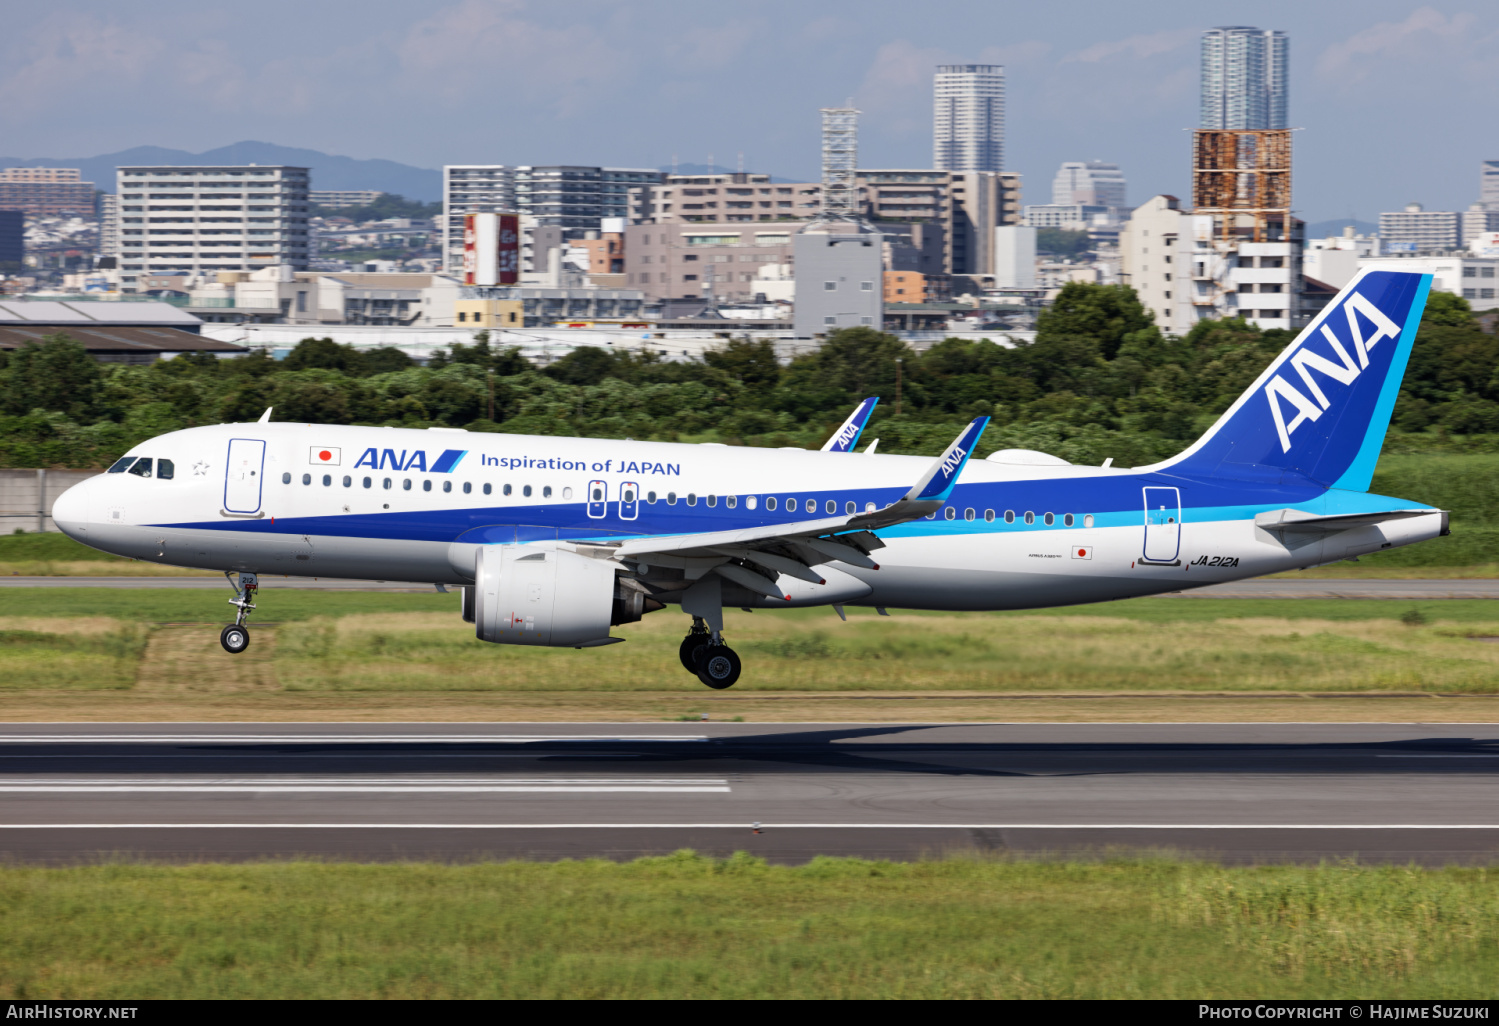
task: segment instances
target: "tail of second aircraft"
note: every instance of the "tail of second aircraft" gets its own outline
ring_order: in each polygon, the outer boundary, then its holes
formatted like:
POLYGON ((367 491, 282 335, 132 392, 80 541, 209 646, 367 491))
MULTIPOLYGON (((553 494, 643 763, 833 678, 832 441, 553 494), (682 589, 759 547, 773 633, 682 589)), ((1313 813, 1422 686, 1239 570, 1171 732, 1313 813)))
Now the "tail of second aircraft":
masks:
POLYGON ((1369 270, 1360 273, 1263 373, 1199 441, 1181 455, 1154 468, 1169 472, 1266 480, 1304 479, 1324 486, 1359 491, 1368 489, 1412 348, 1431 281, 1430 274, 1369 270))

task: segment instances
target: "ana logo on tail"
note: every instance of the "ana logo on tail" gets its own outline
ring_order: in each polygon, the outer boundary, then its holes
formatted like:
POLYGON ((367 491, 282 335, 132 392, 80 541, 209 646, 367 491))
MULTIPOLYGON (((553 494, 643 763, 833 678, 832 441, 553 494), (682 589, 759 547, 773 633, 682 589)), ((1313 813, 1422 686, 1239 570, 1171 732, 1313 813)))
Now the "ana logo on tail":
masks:
POLYGON ((1328 342, 1338 363, 1309 349, 1310 338, 1290 356, 1288 363, 1298 374, 1311 398, 1287 381, 1283 374, 1276 374, 1264 388, 1283 452, 1289 452, 1291 445, 1290 435, 1304 422, 1318 420, 1331 403, 1322 387, 1311 375, 1315 371, 1342 385, 1351 385, 1369 364, 1369 351, 1383 338, 1397 339, 1401 329, 1382 311, 1358 292, 1354 292, 1343 305, 1354 355, 1351 355, 1326 322, 1321 326, 1321 334, 1328 342), (1357 314, 1361 314, 1378 329, 1367 339, 1362 335, 1357 314), (1288 424, 1281 402, 1289 403, 1295 414, 1288 424))

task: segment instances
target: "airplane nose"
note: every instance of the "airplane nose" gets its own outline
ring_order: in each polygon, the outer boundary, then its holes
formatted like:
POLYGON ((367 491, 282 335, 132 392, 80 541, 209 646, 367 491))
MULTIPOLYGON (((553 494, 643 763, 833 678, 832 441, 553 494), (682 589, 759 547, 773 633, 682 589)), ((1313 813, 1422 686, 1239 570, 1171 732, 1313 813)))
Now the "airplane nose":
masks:
POLYGON ((92 478, 75 485, 64 492, 53 501, 52 510, 52 518, 55 525, 66 535, 79 541, 86 541, 86 528, 91 519, 92 505, 90 501, 90 493, 96 483, 92 478))

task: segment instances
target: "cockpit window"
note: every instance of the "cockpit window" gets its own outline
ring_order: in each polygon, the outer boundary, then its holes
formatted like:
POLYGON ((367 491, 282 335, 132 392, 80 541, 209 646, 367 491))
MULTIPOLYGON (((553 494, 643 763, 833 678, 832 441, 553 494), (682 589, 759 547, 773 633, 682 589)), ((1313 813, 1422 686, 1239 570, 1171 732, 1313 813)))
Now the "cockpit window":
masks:
POLYGON ((150 458, 140 458, 130 468, 128 472, 134 475, 149 478, 152 476, 152 466, 153 460, 150 458))
POLYGON ((173 461, 166 459, 157 459, 157 478, 162 480, 173 479, 174 475, 174 465, 173 461))
POLYGON ((127 456, 120 459, 108 469, 108 473, 122 473, 138 458, 131 456, 127 456))

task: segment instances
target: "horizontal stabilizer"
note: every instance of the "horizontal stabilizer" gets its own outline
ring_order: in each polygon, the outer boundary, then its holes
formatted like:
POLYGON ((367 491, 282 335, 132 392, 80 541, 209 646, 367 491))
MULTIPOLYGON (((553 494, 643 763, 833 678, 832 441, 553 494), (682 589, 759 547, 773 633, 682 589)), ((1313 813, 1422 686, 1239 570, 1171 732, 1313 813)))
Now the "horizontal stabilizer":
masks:
POLYGON ((1392 521, 1440 513, 1444 511, 1432 509, 1410 509, 1354 514, 1319 515, 1288 508, 1263 512, 1255 516, 1255 526, 1270 531, 1292 530, 1330 533, 1392 521))

